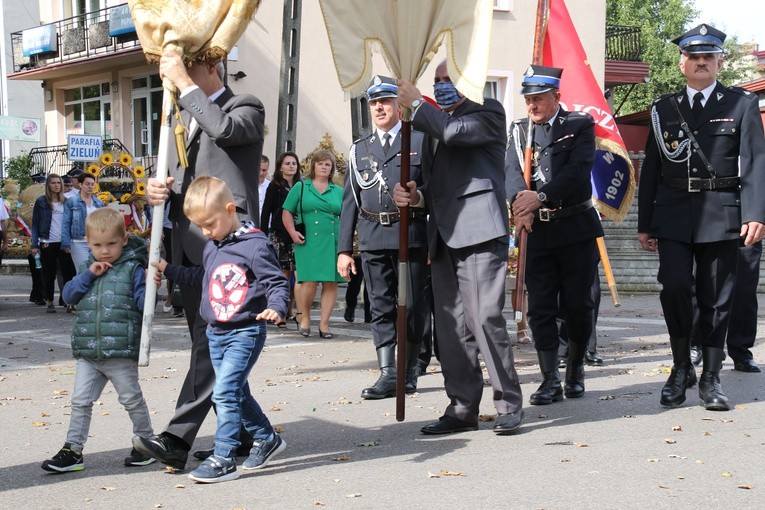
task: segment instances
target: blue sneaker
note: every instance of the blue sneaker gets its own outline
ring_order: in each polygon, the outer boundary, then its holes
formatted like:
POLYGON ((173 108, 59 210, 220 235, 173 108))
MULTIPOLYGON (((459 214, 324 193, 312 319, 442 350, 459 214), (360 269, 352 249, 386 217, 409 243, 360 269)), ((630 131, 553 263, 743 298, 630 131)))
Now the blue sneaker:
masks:
POLYGON ((243 470, 252 470, 266 467, 272 459, 286 448, 286 441, 282 440, 279 434, 275 432, 273 439, 253 443, 249 456, 244 462, 242 466, 243 470))
POLYGON ((211 455, 198 467, 187 476, 191 479, 203 483, 215 483, 238 479, 240 474, 236 469, 235 458, 228 458, 215 455, 211 455))

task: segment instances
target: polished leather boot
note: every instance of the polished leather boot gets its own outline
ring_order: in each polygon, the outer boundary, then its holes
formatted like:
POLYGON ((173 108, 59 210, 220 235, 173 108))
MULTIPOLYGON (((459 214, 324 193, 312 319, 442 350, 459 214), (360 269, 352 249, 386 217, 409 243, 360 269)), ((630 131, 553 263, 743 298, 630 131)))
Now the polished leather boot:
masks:
POLYGON ((563 400, 563 390, 561 386, 560 375, 558 368, 558 355, 557 350, 548 350, 546 351, 537 351, 540 368, 543 376, 543 380, 537 391, 530 396, 529 402, 533 405, 546 405, 563 400))
POLYGON ((583 396, 585 392, 585 383, 584 358, 587 345, 585 342, 579 342, 569 341, 569 346, 567 364, 565 377, 564 392, 566 398, 579 398, 583 396))
POLYGON ((719 372, 722 366, 722 363, 725 358, 725 354, 723 350, 715 347, 703 347, 703 368, 701 376, 699 380, 699 395, 704 404, 705 409, 715 411, 726 411, 731 410, 727 396, 722 392, 719 376, 719 372))
POLYGON ((382 399, 396 396, 396 380, 395 345, 381 347, 377 349, 378 365, 380 369, 380 375, 377 381, 371 387, 363 389, 361 393, 361 398, 366 399, 382 399))
POLYGON ((694 386, 697 381, 695 370, 690 357, 690 338, 670 338, 673 356, 673 366, 670 375, 661 392, 660 404, 667 407, 676 407, 682 405, 686 399, 686 390, 694 386))
POLYGON ((406 369, 405 392, 407 394, 412 394, 416 392, 417 388, 417 382, 419 374, 419 369, 418 364, 421 347, 421 343, 406 342, 406 369))

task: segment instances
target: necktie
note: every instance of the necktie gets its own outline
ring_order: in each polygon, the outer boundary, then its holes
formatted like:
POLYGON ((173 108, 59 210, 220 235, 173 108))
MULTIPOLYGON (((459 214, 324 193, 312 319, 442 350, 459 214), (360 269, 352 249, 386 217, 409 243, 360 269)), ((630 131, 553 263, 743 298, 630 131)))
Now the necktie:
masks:
POLYGON ((698 120, 703 110, 702 99, 703 101, 704 96, 701 92, 697 92, 693 98, 693 102, 692 111, 695 120, 698 120))
POLYGON ((388 133, 385 133, 383 136, 384 139, 383 148, 385 155, 387 155, 389 150, 391 146, 391 142, 390 141, 392 136, 388 133))

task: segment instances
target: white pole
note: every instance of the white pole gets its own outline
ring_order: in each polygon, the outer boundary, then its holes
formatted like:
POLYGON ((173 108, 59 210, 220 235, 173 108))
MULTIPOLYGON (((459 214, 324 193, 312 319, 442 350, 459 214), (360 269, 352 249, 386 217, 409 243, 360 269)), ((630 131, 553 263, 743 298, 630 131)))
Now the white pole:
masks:
MULTIPOLYGON (((139 355, 138 365, 143 367, 149 365, 153 321, 156 303, 157 286, 155 282, 155 277, 157 270, 152 264, 158 262, 160 258, 160 246, 162 239, 162 227, 164 220, 164 204, 153 206, 151 237, 149 248, 149 265, 147 269, 147 275, 142 328, 139 355)), ((163 92, 162 111, 157 166, 156 179, 164 183, 167 179, 169 154, 170 150, 172 114, 173 109, 172 102, 172 93, 166 86, 163 92)))

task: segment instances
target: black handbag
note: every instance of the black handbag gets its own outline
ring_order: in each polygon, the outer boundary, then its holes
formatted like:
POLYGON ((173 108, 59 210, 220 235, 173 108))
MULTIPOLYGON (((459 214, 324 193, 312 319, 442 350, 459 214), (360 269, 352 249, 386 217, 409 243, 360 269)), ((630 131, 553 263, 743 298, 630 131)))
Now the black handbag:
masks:
MULTIPOLYGON (((299 222, 295 221, 294 227, 296 231, 305 237, 306 235, 306 226, 303 221, 299 222)), ((304 217, 303 212, 302 202, 304 187, 304 182, 300 181, 301 189, 300 196, 299 200, 300 216, 299 216, 302 221, 304 217)))

